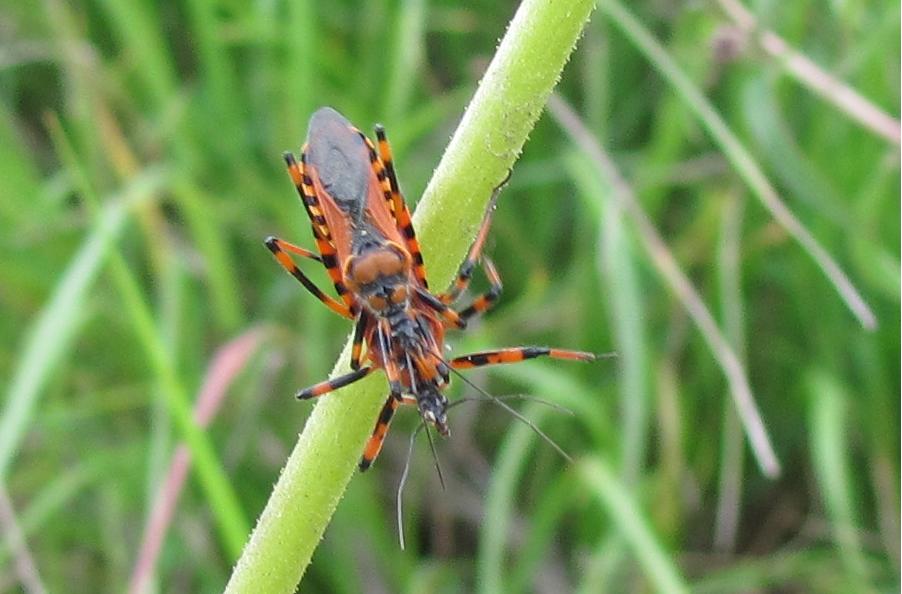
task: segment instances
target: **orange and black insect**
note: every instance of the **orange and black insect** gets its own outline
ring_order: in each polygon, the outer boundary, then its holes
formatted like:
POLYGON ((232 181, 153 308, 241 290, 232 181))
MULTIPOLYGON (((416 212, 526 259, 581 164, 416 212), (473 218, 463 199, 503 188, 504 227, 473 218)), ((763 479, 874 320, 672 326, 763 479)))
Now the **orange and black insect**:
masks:
POLYGON ((442 357, 446 328, 464 328, 469 319, 490 309, 501 293, 502 282, 490 260, 481 256, 498 190, 493 196, 482 225, 451 289, 438 295, 429 291, 421 250, 395 174, 391 150, 382 127, 376 126, 376 146, 334 109, 324 107, 313 113, 299 163, 290 152, 283 157, 309 217, 319 254, 270 236, 265 242, 280 264, 322 303, 355 323, 350 372, 299 391, 296 397, 308 400, 352 383, 381 368, 386 374, 390 391, 362 457, 359 468, 366 470, 378 455, 394 413, 401 404, 416 404, 424 421, 446 437, 449 433, 446 416, 448 401, 444 394, 453 370, 515 362, 542 356, 575 360, 594 360, 594 354, 544 347, 514 347, 470 354, 447 360, 442 357), (290 253, 318 261, 325 267, 340 301, 326 294, 297 267, 290 253), (460 311, 451 306, 467 286, 480 259, 490 283, 490 289, 460 311))

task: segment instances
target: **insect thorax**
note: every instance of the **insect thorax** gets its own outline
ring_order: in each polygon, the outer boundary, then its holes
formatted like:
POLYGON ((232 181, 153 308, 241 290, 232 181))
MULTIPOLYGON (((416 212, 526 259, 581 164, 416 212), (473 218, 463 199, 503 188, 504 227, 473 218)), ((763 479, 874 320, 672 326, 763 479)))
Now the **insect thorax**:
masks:
POLYGON ((371 230, 360 230, 355 236, 352 256, 346 261, 343 272, 346 284, 359 300, 375 314, 383 316, 394 310, 405 310, 408 306, 408 287, 411 281, 411 258, 408 252, 397 243, 381 238, 371 230))

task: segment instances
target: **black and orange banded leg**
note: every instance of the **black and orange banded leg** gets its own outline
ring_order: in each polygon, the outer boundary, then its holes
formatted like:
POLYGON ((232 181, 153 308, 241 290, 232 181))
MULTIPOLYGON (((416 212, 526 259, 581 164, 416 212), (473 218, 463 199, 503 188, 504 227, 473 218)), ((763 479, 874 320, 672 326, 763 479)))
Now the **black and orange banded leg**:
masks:
POLYGON ((275 237, 268 237, 264 242, 266 246, 272 253, 280 265, 290 274, 294 277, 311 293, 328 307, 340 315, 347 318, 354 318, 347 304, 342 303, 327 295, 301 271, 289 255, 289 252, 311 259, 322 262, 321 257, 310 251, 275 237))
POLYGON ((401 395, 401 384, 394 378, 398 371, 393 361, 389 360, 384 368, 388 377, 391 392, 381 410, 373 431, 366 444, 359 466, 361 471, 366 471, 380 453, 392 419, 396 410, 400 404, 418 404, 415 397, 401 395))
POLYGON ((387 139, 384 127, 376 124, 375 130, 378 146, 379 159, 384 167, 385 175, 389 184, 389 189, 393 212, 399 229, 404 236, 407 249, 413 260, 413 266, 414 274, 423 287, 428 288, 425 267, 420 246, 416 236, 409 210, 401 194, 393 163, 393 157, 390 145, 387 139))
POLYGON ((449 290, 436 296, 444 303, 449 304, 456 300, 463 291, 468 287, 485 243, 491 223, 495 204, 498 195, 505 182, 501 183, 494 191, 476 237, 468 253, 467 257, 458 269, 458 273, 453 285, 449 290))
POLYGON ((366 471, 378 456, 381 450, 389 429, 390 424, 395 412, 401 403, 401 400, 393 394, 390 394, 381 410, 373 431, 366 444, 359 465, 360 471, 366 471))
POLYGON ((386 338, 390 333, 390 329, 387 322, 384 322, 376 328, 376 337, 378 341, 378 348, 381 352, 381 356, 383 363, 383 368, 387 378, 391 394, 399 397, 403 391, 403 386, 400 379, 400 372, 397 365, 390 348, 391 342, 386 338))
POLYGON ((352 345, 350 366, 352 370, 358 370, 360 366, 363 342, 367 328, 370 322, 370 315, 364 310, 360 312, 355 325, 354 335, 352 345))
POLYGON ((468 322, 470 318, 483 313, 493 307, 501 295, 503 288, 501 279, 492 261, 484 255, 482 261, 486 275, 490 282, 490 289, 473 300, 469 306, 459 312, 459 316, 464 323, 468 322))
POLYGON ((514 363, 543 356, 559 359, 587 361, 592 361, 597 358, 595 354, 584 352, 544 347, 512 347, 496 350, 474 353, 454 358, 449 362, 454 369, 464 369, 489 365, 514 363))
POLYGON ((422 287, 415 287, 416 294, 424 304, 441 315, 444 320, 450 326, 462 329, 466 327, 466 321, 462 319, 459 313, 448 305, 439 300, 439 298, 431 293, 426 289, 422 287))
POLYGON ((350 311, 354 312, 356 308, 353 297, 344 282, 337 255, 337 251, 332 239, 331 232, 326 219, 322 212, 312 180, 305 170, 305 155, 303 151, 299 163, 291 152, 285 152, 283 156, 290 176, 293 182, 311 221, 313 234, 320 253, 320 260, 326 269, 336 291, 350 311))
POLYGON ((337 377, 313 385, 297 392, 296 398, 303 400, 318 397, 351 384, 365 377, 374 371, 374 367, 368 366, 337 377))

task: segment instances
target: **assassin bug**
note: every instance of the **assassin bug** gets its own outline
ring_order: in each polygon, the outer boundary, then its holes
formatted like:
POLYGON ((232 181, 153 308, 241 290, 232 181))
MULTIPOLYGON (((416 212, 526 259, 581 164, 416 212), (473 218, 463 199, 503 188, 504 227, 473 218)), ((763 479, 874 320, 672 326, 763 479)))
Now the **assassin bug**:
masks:
POLYGON ((376 145, 334 109, 324 107, 312 114, 299 162, 291 152, 282 155, 309 218, 319 254, 271 236, 264 242, 281 266, 330 309, 355 322, 350 372, 299 391, 298 399, 314 398, 350 384, 381 368, 386 373, 390 392, 364 450, 359 468, 366 470, 378 456, 395 411, 402 404, 417 405, 422 418, 444 436, 449 435, 446 416, 448 401, 443 392, 455 370, 504 363, 513 363, 541 356, 588 361, 597 358, 591 353, 543 347, 513 347, 443 359, 445 329, 464 328, 469 319, 490 309, 501 293, 502 281, 490 260, 480 255, 491 223, 491 215, 500 187, 496 188, 481 227, 452 287, 444 293, 430 293, 424 262, 407 207, 399 189, 390 148, 383 127, 375 126, 376 145), (325 267, 340 301, 326 294, 299 269, 290 254, 318 261, 325 267), (451 305, 467 287, 480 259, 491 287, 464 309, 454 309, 451 305))

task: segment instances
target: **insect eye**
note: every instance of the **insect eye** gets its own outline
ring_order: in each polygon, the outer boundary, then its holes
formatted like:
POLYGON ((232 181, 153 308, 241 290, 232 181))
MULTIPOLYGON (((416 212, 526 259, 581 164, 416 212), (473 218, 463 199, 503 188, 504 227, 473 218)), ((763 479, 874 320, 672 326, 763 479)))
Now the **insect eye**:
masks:
POLYGON ((386 300, 383 296, 379 295, 374 295, 368 298, 368 302, 371 308, 378 311, 386 308, 388 304, 386 300))

